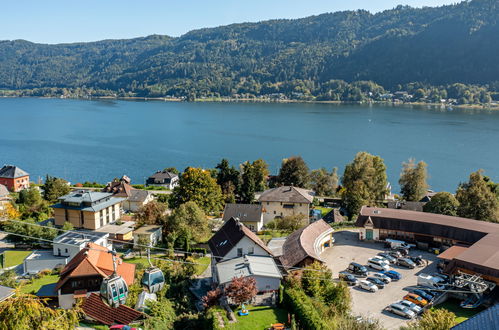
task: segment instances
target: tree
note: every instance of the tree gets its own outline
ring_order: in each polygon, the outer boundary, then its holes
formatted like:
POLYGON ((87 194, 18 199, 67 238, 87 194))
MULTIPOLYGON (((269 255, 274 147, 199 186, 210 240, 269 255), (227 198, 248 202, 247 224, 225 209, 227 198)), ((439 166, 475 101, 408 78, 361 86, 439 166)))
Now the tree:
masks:
POLYGON ((62 230, 65 231, 69 231, 74 230, 74 228, 73 224, 67 221, 65 221, 62 227, 62 230))
POLYGON ((171 173, 179 175, 177 174, 181 173, 174 167, 167 167, 169 168, 165 168, 164 171, 171 173))
POLYGON ((207 309, 218 304, 219 300, 222 296, 222 292, 220 288, 216 288, 216 289, 209 291, 208 291, 206 295, 202 297, 202 302, 205 309, 207 309))
POLYGON ((134 215, 134 219, 139 226, 146 224, 154 225, 155 224, 161 225, 163 223, 167 208, 165 204, 156 201, 153 201, 141 206, 138 211, 134 215))
POLYGON ((243 163, 241 167, 242 176, 242 181, 241 186, 239 192, 239 196, 240 202, 245 203, 251 203, 253 202, 257 184, 257 178, 256 174, 255 169, 251 163, 248 161, 243 163))
POLYGON ((27 219, 29 218, 37 220, 42 220, 47 219, 50 211, 48 204, 42 197, 39 191, 36 187, 30 187, 29 189, 25 189, 20 192, 16 202, 17 202, 22 219, 27 219))
POLYGON ((216 167, 218 170, 217 178, 217 182, 220 186, 222 190, 222 194, 224 195, 224 199, 226 203, 235 202, 235 191, 237 191, 240 183, 240 175, 239 171, 232 166, 231 168, 227 159, 223 159, 216 167))
POLYGON ((0 210, 0 218, 12 219, 16 219, 20 218, 21 214, 12 204, 13 203, 6 203, 5 205, 4 203, 4 208, 0 210))
POLYGON ((252 169, 253 167, 255 177, 256 191, 263 191, 267 189, 268 187, 267 180, 269 176, 270 173, 268 168, 268 164, 262 159, 256 159, 252 164, 252 169))
POLYGON ((246 277, 240 276, 242 277, 234 277, 230 283, 229 283, 225 289, 225 295, 229 298, 235 303, 239 305, 249 301, 256 296, 257 292, 256 282, 255 278, 251 277, 246 277))
POLYGON ((44 190, 43 197, 44 199, 50 202, 57 202, 58 198, 69 193, 71 189, 67 181, 63 179, 54 177, 47 175, 44 185, 42 186, 43 192, 44 190))
POLYGON ((146 302, 150 317, 144 321, 144 328, 147 329, 161 330, 164 329, 173 329, 173 325, 176 318, 175 310, 171 301, 165 298, 163 298, 156 301, 150 300, 146 302))
POLYGON ((325 168, 315 170, 311 171, 310 175, 311 189, 315 191, 316 195, 321 196, 334 196, 336 192, 338 185, 338 181, 337 168, 334 168, 330 174, 325 168))
POLYGON ((452 312, 445 309, 430 309, 425 311, 420 319, 411 323, 407 326, 400 329, 407 330, 447 330, 453 327, 456 323, 455 319, 456 315, 452 312))
POLYGON ((455 197, 451 193, 447 192, 439 192, 432 197, 430 202, 426 203, 423 207, 423 211, 426 212, 446 215, 453 216, 457 216, 457 212, 459 205, 459 203, 455 197))
POLYGON ((4 271, 1 275, 0 273, 0 285, 12 288, 16 288, 18 286, 17 281, 16 279, 17 275, 16 271, 13 269, 12 269, 4 271))
POLYGON ((303 227, 307 224, 306 219, 307 221, 307 216, 300 214, 288 216, 273 219, 273 222, 268 222, 267 227, 274 229, 288 232, 292 232, 297 230, 303 227))
POLYGON ((366 152, 358 152, 352 163, 347 164, 342 178, 342 182, 345 190, 342 197, 343 201, 346 205, 350 217, 358 213, 363 205, 377 205, 382 203, 387 193, 387 183, 386 168, 383 159, 378 156, 374 156, 366 152))
POLYGON ((209 221, 202 209, 193 201, 190 201, 181 205, 172 212, 172 214, 167 217, 164 227, 165 236, 174 242, 179 237, 184 236, 185 239, 190 240, 192 239, 196 242, 200 242, 204 241, 210 232, 209 221))
POLYGON ((72 330, 79 324, 79 317, 81 313, 79 308, 67 309, 53 309, 47 306, 37 297, 29 295, 19 295, 0 302, 0 329, 17 329, 21 330, 42 329, 50 329, 59 330, 57 329, 72 330))
POLYGON ((332 273, 330 269, 322 263, 316 261, 304 269, 301 281, 302 287, 306 294, 310 296, 322 299, 325 292, 324 288, 325 288, 332 283, 332 273))
POLYGON ((498 198, 491 190, 491 185, 484 178, 482 169, 470 174, 469 181, 465 183, 461 183, 458 188, 456 194, 456 198, 459 203, 458 212, 457 210, 458 216, 479 220, 499 222, 499 202, 498 198))
POLYGON ((217 183, 215 179, 211 177, 210 172, 199 168, 187 168, 185 172, 181 175, 178 186, 174 188, 171 199, 172 206, 175 208, 189 201, 195 202, 204 212, 208 213, 220 211, 223 203, 223 198, 220 186, 217 183))
POLYGON ((309 169, 302 157, 298 156, 294 156, 283 160, 278 176, 278 180, 279 184, 284 185, 292 185, 305 188, 308 187, 309 179, 309 169))
POLYGON ((410 201, 418 201, 422 199, 425 195, 428 189, 427 178, 427 163, 421 161, 415 165, 415 158, 410 158, 408 162, 404 162, 402 172, 400 176, 399 183, 401 187, 401 192, 405 200, 410 201))

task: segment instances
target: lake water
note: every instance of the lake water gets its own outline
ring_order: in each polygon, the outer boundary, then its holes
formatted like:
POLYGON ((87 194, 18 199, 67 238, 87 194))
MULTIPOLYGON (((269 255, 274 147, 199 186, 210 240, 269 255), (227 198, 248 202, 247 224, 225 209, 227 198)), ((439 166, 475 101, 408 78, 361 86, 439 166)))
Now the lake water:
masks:
POLYGON ((294 155, 301 155, 311 168, 338 167, 340 174, 358 151, 366 151, 383 157, 387 166, 389 179, 397 192, 401 163, 412 156, 429 164, 430 183, 433 189, 454 191, 459 182, 466 180, 470 172, 483 168, 495 181, 499 181, 499 111, 473 111, 404 107, 318 104, 208 103, 186 103, 151 101, 98 101, 22 98, 2 98, 0 102, 0 164, 15 164, 30 173, 33 180, 48 173, 74 182, 96 181, 105 183, 124 174, 132 178, 133 183, 143 183, 145 178, 158 169, 173 166, 181 170, 188 166, 213 167, 224 157, 236 164, 262 157, 268 162, 273 172, 277 172, 282 159, 294 155))

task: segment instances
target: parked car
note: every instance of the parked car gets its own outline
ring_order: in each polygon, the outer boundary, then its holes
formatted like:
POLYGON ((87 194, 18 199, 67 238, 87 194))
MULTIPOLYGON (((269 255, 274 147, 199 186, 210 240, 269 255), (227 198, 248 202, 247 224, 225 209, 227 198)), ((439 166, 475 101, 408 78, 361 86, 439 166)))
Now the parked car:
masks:
POLYGON ((383 253, 378 253, 378 256, 380 256, 387 260, 391 263, 393 264, 396 263, 397 259, 398 258, 393 257, 393 256, 386 252, 381 252, 383 253))
POLYGON ((393 280, 390 277, 380 272, 376 273, 374 273, 373 272, 372 277, 374 277, 381 280, 382 281, 387 284, 391 282, 393 280))
POLYGON ((368 272, 366 267, 357 263, 353 262, 351 262, 347 268, 347 271, 356 275, 362 276, 363 277, 367 276, 367 274, 368 272))
POLYGON ((385 246, 389 247, 393 249, 398 249, 402 248, 404 249, 408 249, 416 246, 413 244, 409 244, 404 241, 397 240, 393 239, 386 239, 385 242, 385 246))
POLYGON ((360 280, 358 286, 362 289, 363 289, 367 291, 374 292, 378 291, 378 287, 374 284, 366 280, 360 280))
POLYGON ((379 289, 383 289, 385 287, 385 283, 381 280, 377 278, 373 277, 367 277, 366 280, 376 285, 379 289))
POLYGON ((406 307, 413 311, 413 312, 417 314, 421 314, 423 312, 423 308, 419 306, 418 306, 412 302, 411 302, 407 300, 402 300, 398 302, 397 303, 406 307))
POLYGON ((390 261, 387 259, 381 256, 377 255, 371 258, 373 260, 377 260, 389 266, 390 266, 390 261))
POLYGON ((339 273, 339 279, 346 282, 349 285, 357 285, 358 283, 358 279, 353 275, 345 271, 339 273))
POLYGON ((400 252, 400 254, 404 257, 408 256, 409 254, 409 250, 405 248, 397 248, 393 250, 400 252))
POLYGON ((388 270, 390 271, 382 271, 381 273, 391 278, 393 282, 394 281, 397 281, 401 279, 402 277, 400 273, 396 271, 392 270, 388 270))
POLYGON ((416 290, 412 290, 412 293, 416 294, 420 296, 426 300, 429 301, 430 301, 435 297, 429 292, 424 290, 418 289, 414 289, 416 290))
POLYGON ((369 258, 367 264, 370 267, 374 269, 383 271, 387 271, 390 269, 388 265, 386 265, 386 263, 379 259, 373 258, 369 258))
POLYGON ((401 305, 397 303, 393 303, 384 309, 394 314, 410 319, 414 318, 416 315, 414 312, 405 306, 401 305))
POLYGON ((421 255, 417 256, 410 257, 410 261, 411 260, 418 266, 424 266, 425 264, 425 262, 421 255))
POLYGON ((442 279, 442 283, 449 283, 450 279, 451 278, 447 275, 439 273, 432 273, 431 276, 442 279))
POLYGON ((419 306, 424 307, 428 304, 428 301, 418 295, 413 293, 409 293, 402 298, 405 300, 407 300, 414 303, 419 306))
POLYGON ((406 267, 412 269, 413 269, 417 266, 416 265, 410 258, 400 258, 398 259, 397 260, 397 265, 406 267))
POLYGON ((397 259, 398 258, 399 258, 403 257, 401 252, 397 250, 392 250, 388 252, 388 254, 397 259))

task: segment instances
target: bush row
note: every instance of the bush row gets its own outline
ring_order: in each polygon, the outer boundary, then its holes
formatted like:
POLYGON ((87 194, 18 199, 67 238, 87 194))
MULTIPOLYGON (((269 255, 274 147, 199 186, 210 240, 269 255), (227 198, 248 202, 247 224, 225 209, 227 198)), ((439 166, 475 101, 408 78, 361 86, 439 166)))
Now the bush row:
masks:
POLYGON ((312 299, 303 292, 303 290, 295 288, 286 288, 283 293, 283 304, 288 311, 296 315, 296 317, 302 328, 306 330, 323 330, 331 328, 312 303, 312 299))

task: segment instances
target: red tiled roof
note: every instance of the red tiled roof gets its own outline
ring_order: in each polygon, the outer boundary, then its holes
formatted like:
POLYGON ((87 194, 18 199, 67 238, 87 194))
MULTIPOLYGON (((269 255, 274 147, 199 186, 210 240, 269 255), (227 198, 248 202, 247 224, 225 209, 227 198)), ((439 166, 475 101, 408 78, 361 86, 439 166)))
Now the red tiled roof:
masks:
POLYGON ((83 312, 89 317, 104 324, 109 326, 115 324, 123 324, 127 325, 141 317, 143 314, 136 310, 124 305, 120 305, 116 308, 113 308, 105 304, 101 299, 99 295, 95 293, 91 293, 89 297, 85 301, 82 306, 83 312))

